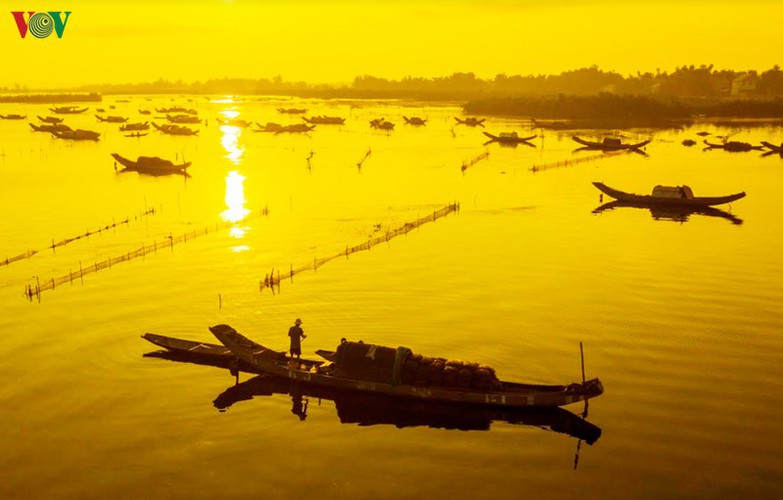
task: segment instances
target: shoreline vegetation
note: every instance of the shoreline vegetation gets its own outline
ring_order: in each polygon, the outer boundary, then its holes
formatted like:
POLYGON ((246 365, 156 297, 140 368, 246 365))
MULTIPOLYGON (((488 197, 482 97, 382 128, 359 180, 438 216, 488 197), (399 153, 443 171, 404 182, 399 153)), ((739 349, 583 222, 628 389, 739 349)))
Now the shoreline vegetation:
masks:
POLYGON ((0 102, 54 103, 67 102, 100 102, 105 95, 221 95, 314 98, 333 100, 354 100, 373 99, 462 104, 464 113, 469 115, 496 116, 532 119, 535 126, 557 128, 669 127, 686 125, 696 121, 739 120, 747 124, 757 121, 772 123, 783 121, 783 72, 777 65, 765 72, 749 71, 714 70, 712 66, 691 66, 678 67, 674 72, 639 73, 625 77, 617 73, 603 71, 594 66, 552 75, 498 75, 492 79, 481 79, 472 73, 455 73, 447 77, 432 78, 408 77, 396 81, 369 76, 358 76, 348 85, 331 85, 284 81, 280 76, 270 79, 220 79, 189 83, 160 80, 145 83, 90 85, 79 87, 71 93, 20 95, 20 90, 1 89, 0 102))

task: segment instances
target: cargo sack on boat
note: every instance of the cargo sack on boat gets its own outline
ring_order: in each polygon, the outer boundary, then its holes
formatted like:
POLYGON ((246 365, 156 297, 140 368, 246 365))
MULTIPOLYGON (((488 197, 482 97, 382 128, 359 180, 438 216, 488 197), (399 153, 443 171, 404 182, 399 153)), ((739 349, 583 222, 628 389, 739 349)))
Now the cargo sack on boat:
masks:
POLYGON ((344 342, 337 348, 336 359, 335 377, 345 378, 376 382, 397 384, 403 378, 404 364, 410 352, 407 348, 400 348, 396 349, 377 345, 354 342, 344 342))

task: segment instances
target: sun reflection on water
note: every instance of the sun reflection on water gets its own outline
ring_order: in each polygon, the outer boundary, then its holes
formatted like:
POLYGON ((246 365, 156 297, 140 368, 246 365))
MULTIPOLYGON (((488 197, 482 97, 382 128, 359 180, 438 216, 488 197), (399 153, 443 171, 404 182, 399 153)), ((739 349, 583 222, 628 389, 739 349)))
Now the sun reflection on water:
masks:
MULTIPOLYGON (((245 208, 246 199, 244 193, 244 187, 243 183, 246 178, 237 171, 231 170, 226 177, 226 190, 225 201, 228 208, 221 213, 222 218, 230 222, 238 222, 245 218, 250 211, 245 208)), ((244 234, 245 230, 240 228, 232 228, 231 235, 240 239, 244 234)))

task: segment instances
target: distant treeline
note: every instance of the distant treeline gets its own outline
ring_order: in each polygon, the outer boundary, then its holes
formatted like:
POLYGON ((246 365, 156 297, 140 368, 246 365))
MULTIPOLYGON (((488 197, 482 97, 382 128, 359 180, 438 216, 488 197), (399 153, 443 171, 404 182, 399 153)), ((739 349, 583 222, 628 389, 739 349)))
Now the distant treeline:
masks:
POLYGON ((700 97, 705 98, 744 97, 770 98, 783 96, 783 71, 777 66, 761 73, 754 71, 713 70, 713 66, 680 66, 673 72, 640 73, 624 76, 614 72, 601 70, 595 66, 564 72, 558 75, 513 75, 499 74, 491 79, 480 79, 473 73, 455 73, 449 76, 433 78, 407 77, 397 81, 365 75, 356 77, 349 85, 312 84, 284 81, 280 76, 270 79, 218 79, 191 83, 162 80, 146 83, 118 85, 92 85, 83 87, 79 90, 109 94, 157 94, 161 93, 263 95, 287 95, 305 97, 338 98, 392 98, 457 101, 504 97, 568 95, 596 95, 603 92, 624 95, 667 97, 700 97))
POLYGON ((99 93, 92 92, 87 94, 75 94, 71 93, 59 94, 18 94, 0 95, 0 102, 5 103, 59 103, 82 102, 99 102, 103 99, 99 93))

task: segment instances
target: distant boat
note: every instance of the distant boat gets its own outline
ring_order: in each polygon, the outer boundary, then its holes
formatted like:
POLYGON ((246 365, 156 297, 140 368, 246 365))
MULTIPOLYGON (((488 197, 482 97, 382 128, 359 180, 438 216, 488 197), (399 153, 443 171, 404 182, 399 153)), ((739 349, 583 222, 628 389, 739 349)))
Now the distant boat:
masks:
POLYGON ((724 143, 719 144, 717 143, 711 143, 706 140, 702 141, 707 145, 707 149, 722 149, 729 152, 745 152, 753 150, 760 150, 764 148, 761 146, 754 146, 749 143, 736 141, 731 141, 724 143))
POLYGON ((61 107, 48 108, 54 113, 57 114, 77 114, 82 113, 88 110, 88 108, 82 108, 80 109, 75 106, 65 106, 61 107))
POLYGON ((122 123, 127 122, 129 118, 125 117, 117 116, 110 116, 102 117, 96 114, 95 116, 99 121, 113 123, 122 123))
POLYGON ((383 117, 379 119, 374 119, 370 121, 370 126, 377 129, 389 131, 393 130, 395 125, 391 122, 386 121, 383 117))
POLYGON ((304 133, 312 131, 316 128, 314 125, 300 124, 293 124, 291 125, 285 126, 278 130, 273 133, 278 134, 285 132, 292 133, 304 133))
POLYGON ((594 186, 607 195, 620 201, 639 204, 652 205, 684 206, 689 207, 704 207, 729 203, 741 199, 747 195, 743 192, 725 196, 713 197, 695 197, 690 187, 686 186, 655 186, 651 195, 641 195, 628 193, 611 188, 600 182, 593 182, 594 186))
POLYGON ((526 143, 531 146, 533 145, 528 142, 538 136, 534 135, 525 137, 519 137, 515 131, 513 132, 503 132, 498 135, 494 135, 487 132, 481 132, 491 140, 487 142, 497 142, 503 144, 515 144, 526 143))
POLYGON ((319 115, 321 116, 314 116, 310 118, 302 117, 304 121, 310 124, 328 124, 341 125, 345 123, 345 118, 334 116, 319 115))
POLYGON ((183 113, 191 115, 196 115, 199 113, 195 110, 182 107, 171 107, 169 108, 155 108, 155 112, 163 114, 176 113, 183 113))
POLYGON ((98 141, 99 139, 100 133, 92 131, 80 129, 75 130, 61 131, 52 131, 51 133, 58 138, 62 139, 80 141, 87 140, 98 141))
POLYGON ((427 120, 419 117, 413 117, 409 118, 405 116, 403 116, 403 118, 406 124, 421 126, 421 125, 425 125, 427 120))
POLYGON ((457 117, 454 117, 458 124, 462 124, 473 127, 478 126, 483 127, 483 122, 487 119, 478 119, 474 117, 469 117, 463 120, 457 117))
POLYGON ((43 122, 47 123, 56 124, 60 123, 64 120, 63 118, 53 117, 44 117, 38 116, 38 119, 43 122))
POLYGON ((279 107, 281 108, 277 108, 277 111, 284 114, 303 114, 307 112, 307 108, 285 108, 279 107))
POLYGON ((260 128, 256 129, 250 129, 254 132, 266 132, 273 133, 283 131, 284 126, 277 123, 269 122, 265 125, 261 125, 259 122, 255 124, 260 128))
POLYGON ((632 144, 624 144, 620 139, 614 138, 605 138, 601 141, 589 141, 572 135, 573 140, 578 143, 589 149, 598 149, 606 151, 631 150, 638 149, 650 143, 652 140, 648 140, 632 144))
POLYGON ((45 125, 37 125, 29 123, 30 127, 37 132, 47 132, 51 133, 56 132, 71 131, 72 129, 67 125, 60 123, 45 125))
POLYGON ((119 128, 120 131, 140 131, 149 130, 150 127, 149 122, 144 122, 142 123, 133 123, 124 125, 119 128))
POLYGON ((200 124, 200 119, 196 116, 185 114, 180 115, 167 115, 166 117, 169 122, 181 124, 200 124))
POLYGON ((166 134, 172 135, 176 135, 191 136, 196 135, 200 132, 198 130, 194 130, 187 127, 169 124, 159 125, 153 122, 152 123, 153 127, 162 132, 166 134))
POLYGON ((129 170, 156 175, 169 174, 183 174, 191 164, 190 162, 179 164, 175 164, 169 160, 162 159, 158 157, 151 157, 141 156, 135 161, 126 158, 116 153, 111 153, 111 156, 119 163, 125 167, 125 170, 129 170))
POLYGON ((11 114, 7 114, 9 115, 0 115, 0 119, 15 120, 22 120, 27 118, 27 115, 11 114))
POLYGON ((148 133, 143 133, 136 131, 138 132, 133 132, 129 134, 125 134, 124 136, 129 138, 134 137, 143 137, 148 135, 148 133))
POLYGON ((682 141, 682 145, 689 147, 694 146, 696 143, 697 142, 691 139, 686 139, 682 141))
POLYGON ((151 111, 149 110, 139 109, 139 113, 145 115, 150 115, 151 113, 151 111))

